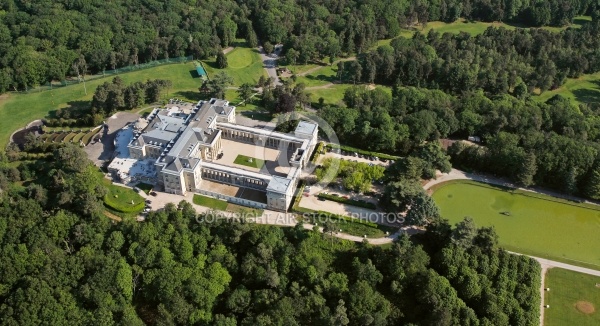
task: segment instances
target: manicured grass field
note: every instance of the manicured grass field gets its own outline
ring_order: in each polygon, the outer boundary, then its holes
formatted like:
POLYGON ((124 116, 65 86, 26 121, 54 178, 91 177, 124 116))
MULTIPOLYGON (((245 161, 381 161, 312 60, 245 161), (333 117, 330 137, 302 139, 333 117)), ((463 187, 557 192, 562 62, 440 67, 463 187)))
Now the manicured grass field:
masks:
POLYGON ((210 208, 217 210, 224 211, 227 209, 228 203, 225 201, 205 196, 201 195, 195 194, 193 198, 193 202, 194 204, 210 208))
POLYGON ((106 205, 114 210, 126 213, 138 213, 142 211, 144 207, 144 198, 142 197, 132 189, 115 185, 108 180, 104 179, 105 186, 107 187, 108 192, 104 199, 106 205))
POLYGON ((487 226, 494 226, 499 236, 500 244, 509 250, 593 268, 600 269, 600 211, 551 197, 515 191, 506 191, 498 187, 470 181, 456 181, 443 184, 433 193, 433 197, 440 208, 442 216, 454 224, 460 221, 466 216, 472 217, 478 227, 487 226))
POLYGON ((547 91, 534 98, 544 102, 557 94, 570 99, 576 104, 583 103, 600 102, 600 73, 582 75, 580 78, 574 79, 568 79, 566 83, 558 89, 551 91, 547 91))
MULTIPOLYGON (((88 105, 87 101, 90 101, 97 86, 105 82, 110 82, 115 75, 86 82, 87 94, 85 94, 83 83, 72 85, 38 93, 34 92, 27 94, 17 94, 11 93, 0 96, 0 146, 4 147, 8 143, 10 134, 19 128, 23 127, 33 120, 44 118, 53 110, 66 107, 88 105)), ((118 75, 127 84, 138 81, 144 82, 149 79, 166 79, 171 80, 173 86, 164 92, 164 98, 174 97, 197 101, 199 96, 198 88, 201 86, 199 78, 194 78, 195 66, 191 63, 178 63, 159 66, 142 70, 130 72, 118 75)))
POLYGON ((234 161, 234 164, 237 164, 260 169, 264 166, 265 163, 264 160, 250 157, 243 155, 238 155, 234 161))
POLYGON ((551 291, 546 291, 544 302, 551 307, 545 309, 544 326, 569 326, 573 325, 582 326, 591 326, 600 325, 600 286, 600 277, 594 276, 557 268, 552 268, 546 273, 545 287, 549 287, 551 291))
POLYGON ((207 72, 210 78, 222 70, 234 79, 234 86, 239 86, 244 83, 256 84, 261 75, 266 75, 266 72, 263 67, 263 64, 257 49, 239 46, 226 55, 228 63, 228 67, 224 69, 218 69, 216 65, 216 58, 203 61, 207 72))

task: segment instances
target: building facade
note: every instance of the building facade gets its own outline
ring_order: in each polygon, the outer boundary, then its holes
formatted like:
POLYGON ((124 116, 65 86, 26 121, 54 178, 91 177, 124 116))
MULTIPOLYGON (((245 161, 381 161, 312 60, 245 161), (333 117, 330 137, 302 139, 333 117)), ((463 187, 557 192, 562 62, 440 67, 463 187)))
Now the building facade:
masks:
POLYGON ((155 159, 154 164, 158 172, 157 184, 164 187, 165 192, 183 195, 189 192, 207 191, 201 187, 203 180, 266 192, 266 208, 285 212, 290 204, 302 169, 307 163, 317 141, 318 126, 313 122, 300 121, 294 133, 286 134, 238 125, 235 120, 235 107, 230 105, 228 101, 217 99, 206 101, 200 101, 195 105, 170 104, 165 109, 154 109, 146 119, 142 119, 135 123, 133 137, 128 146, 130 157, 136 159, 155 159), (287 163, 290 168, 286 178, 216 163, 217 158, 223 153, 222 139, 226 139, 249 144, 253 146, 273 148, 292 153, 287 163))

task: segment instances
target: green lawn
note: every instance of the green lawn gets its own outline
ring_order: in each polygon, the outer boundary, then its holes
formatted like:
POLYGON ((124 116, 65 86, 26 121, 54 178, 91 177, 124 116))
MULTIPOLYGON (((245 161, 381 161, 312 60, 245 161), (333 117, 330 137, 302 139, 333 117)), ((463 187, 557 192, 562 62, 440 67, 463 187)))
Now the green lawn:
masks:
MULTIPOLYGON (((88 106, 96 87, 106 81, 111 81, 114 76, 109 76, 86 82, 87 94, 85 94, 83 83, 54 89, 49 91, 39 92, 34 92, 27 94, 5 94, 0 97, 0 144, 3 148, 8 142, 11 133, 27 124, 33 120, 46 117, 50 112, 59 108, 88 106)), ((165 91, 163 98, 175 97, 195 101, 199 99, 198 89, 200 85, 200 78, 193 78, 195 70, 193 63, 175 63, 117 75, 123 79, 126 84, 138 81, 145 81, 149 79, 167 79, 172 81, 173 85, 169 90, 165 91)))
POLYGON ((251 217, 254 218, 263 216, 264 210, 260 209, 243 206, 231 203, 230 202, 227 206, 226 211, 235 213, 240 215, 239 217, 243 218, 247 218, 251 217))
POLYGON ((193 203, 202 206, 210 208, 217 210, 223 211, 227 210, 228 202, 214 198, 209 197, 201 195, 195 194, 193 198, 193 203))
POLYGON ((260 169, 264 166, 265 162, 264 160, 250 157, 243 155, 238 155, 234 161, 234 164, 237 164, 260 169))
POLYGON ((237 90, 231 89, 225 90, 225 99, 229 101, 231 105, 236 106, 236 112, 253 111, 260 111, 264 109, 260 106, 261 96, 256 95, 244 104, 237 105, 242 102, 242 98, 240 98, 237 90))
POLYGON ((228 63, 228 67, 224 69, 218 69, 216 65, 216 58, 203 61, 205 68, 210 78, 221 71, 223 71, 233 78, 235 87, 245 83, 256 84, 261 76, 266 75, 261 58, 257 49, 245 47, 241 44, 226 55, 228 63))
POLYGON ((306 91, 310 94, 311 102, 314 104, 318 103, 318 98, 323 97, 326 104, 338 104, 343 99, 345 90, 353 85, 349 84, 335 84, 327 88, 310 90, 306 91))
POLYGON ((546 275, 545 286, 551 289, 545 292, 545 304, 550 305, 550 308, 545 309, 544 326, 569 326, 573 325, 582 326, 591 326, 600 325, 600 287, 596 286, 600 283, 600 277, 593 276, 567 270, 556 268, 551 268, 546 275), (591 303, 595 310, 593 313, 586 314, 577 308, 586 310, 582 307, 583 302, 591 303))
POLYGON ((327 65, 320 68, 304 76, 298 76, 295 83, 304 83, 306 87, 320 86, 328 84, 334 82, 338 80, 336 76, 337 74, 337 66, 331 66, 327 65))
MULTIPOLYGON (((351 84, 334 84, 329 87, 325 88, 317 89, 311 89, 307 90, 310 96, 311 101, 315 107, 318 107, 318 98, 323 97, 325 101, 325 104, 332 104, 332 105, 340 103, 343 99, 345 91, 350 87, 354 85, 351 84)), ((375 88, 382 89, 391 95, 391 87, 378 85, 375 88)))
POLYGON ((541 101, 545 101, 558 94, 570 99, 576 104, 583 103, 600 102, 600 71, 599 73, 584 75, 576 79, 568 79, 566 83, 558 89, 552 91, 548 91, 534 97, 541 101))
MULTIPOLYGON (((498 27, 503 27, 508 29, 525 28, 529 27, 497 22, 492 23, 486 22, 470 22, 464 19, 460 19, 452 23, 447 23, 438 21, 430 22, 423 28, 419 27, 414 29, 403 29, 398 36, 407 38, 411 38, 416 31, 426 34, 432 29, 434 29, 441 34, 448 32, 457 34, 461 32, 465 32, 475 36, 483 33, 489 26, 498 27)), ((584 24, 592 20, 590 16, 579 16, 574 18, 574 23, 569 27, 579 28, 584 24)), ((386 39, 382 40, 379 40, 373 48, 383 45, 389 45, 392 39, 386 39)), ((541 28, 556 32, 566 29, 567 27, 543 27, 541 28)))
POLYGON ((287 67, 292 73, 299 74, 314 68, 320 67, 323 65, 313 64, 300 65, 302 64, 298 65, 289 65, 285 66, 283 65, 280 67, 287 67))
POLYGON ((154 187, 153 185, 141 182, 136 185, 137 189, 138 188, 148 195, 150 192, 154 187))
POLYGON ((592 268, 600 269, 600 210, 573 203, 542 195, 530 195, 526 192, 510 191, 480 183, 468 181, 458 181, 442 184, 433 192, 433 197, 440 208, 442 216, 454 224, 469 216, 473 218, 477 226, 494 226, 499 236, 500 245, 510 250, 592 268), (508 211, 509 216, 501 214, 508 211))
POLYGON ((112 184, 110 180, 104 179, 105 186, 107 187, 108 192, 104 199, 105 205, 112 210, 120 212, 129 213, 138 213, 142 211, 145 205, 144 202, 144 198, 142 197, 132 189, 112 184))
POLYGON ((307 213, 305 214, 301 214, 302 218, 307 218, 307 222, 313 224, 317 223, 320 227, 326 221, 331 221, 335 226, 335 230, 340 231, 346 234, 362 237, 366 235, 369 238, 381 238, 387 236, 386 232, 391 235, 398 229, 382 225, 371 226, 371 225, 365 223, 355 222, 328 217, 321 216, 317 219, 310 214, 313 213, 317 213, 314 210, 297 207, 294 209, 298 213, 307 213))

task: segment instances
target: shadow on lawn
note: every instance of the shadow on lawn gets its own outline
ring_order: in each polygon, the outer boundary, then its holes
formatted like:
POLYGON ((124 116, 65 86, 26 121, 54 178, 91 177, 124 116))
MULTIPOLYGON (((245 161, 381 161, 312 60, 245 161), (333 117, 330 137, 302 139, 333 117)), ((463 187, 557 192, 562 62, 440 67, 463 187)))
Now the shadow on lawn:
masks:
POLYGON ((333 83, 339 80, 338 79, 335 75, 333 76, 329 76, 321 74, 316 76, 310 75, 305 76, 307 79, 312 80, 324 81, 332 83, 333 83))
POLYGON ((250 111, 244 111, 240 113, 241 115, 251 119, 256 120, 267 122, 269 122, 272 120, 272 116, 270 113, 266 112, 260 112, 254 111, 248 110, 250 111))
POLYGON ((572 91, 575 96, 575 97, 579 102, 588 103, 599 103, 600 101, 600 81, 592 81, 593 84, 597 85, 597 88, 578 89, 572 91))
POLYGON ((203 64, 207 65, 212 68, 215 69, 216 69, 220 70, 217 65, 216 63, 217 62, 212 60, 208 61, 208 60, 206 61, 202 61, 203 64))
POLYGON ((57 118, 57 113, 60 109, 61 115, 64 119, 66 113, 69 119, 78 118, 88 114, 90 109, 91 101, 84 101, 78 100, 80 101, 73 101, 67 102, 67 106, 63 108, 58 109, 49 111, 47 118, 57 118))
POLYGON ((196 91, 180 91, 173 93, 172 97, 179 98, 184 98, 188 100, 193 101, 205 100, 210 99, 210 96, 201 93, 196 91))
POLYGON ((198 78, 200 78, 200 76, 197 71, 198 70, 193 69, 195 70, 190 70, 189 72, 191 76, 193 79, 198 78))
POLYGON ((583 25, 588 23, 591 21, 589 20, 580 18, 576 18, 573 20, 573 24, 583 25))

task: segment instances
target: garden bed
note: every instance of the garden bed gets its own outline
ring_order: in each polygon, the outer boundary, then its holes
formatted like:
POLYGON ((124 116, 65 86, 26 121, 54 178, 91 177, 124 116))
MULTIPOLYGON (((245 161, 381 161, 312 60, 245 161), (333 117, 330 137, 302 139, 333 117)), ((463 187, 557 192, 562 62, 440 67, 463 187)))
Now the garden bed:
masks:
POLYGON ((349 152, 355 152, 359 154, 370 156, 379 157, 377 158, 392 160, 396 160, 400 158, 399 156, 392 155, 381 153, 373 152, 356 148, 348 146, 343 145, 339 145, 329 144, 326 146, 329 150, 334 149, 338 149, 349 152))

